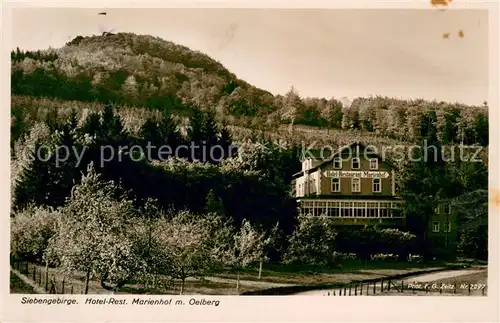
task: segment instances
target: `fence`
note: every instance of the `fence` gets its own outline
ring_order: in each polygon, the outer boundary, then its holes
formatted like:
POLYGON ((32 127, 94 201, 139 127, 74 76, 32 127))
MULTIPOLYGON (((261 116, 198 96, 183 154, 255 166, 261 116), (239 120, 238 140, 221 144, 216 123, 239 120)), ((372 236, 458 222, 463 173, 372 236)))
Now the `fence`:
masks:
POLYGON ((80 286, 76 286, 73 282, 67 281, 64 279, 58 281, 55 275, 50 272, 55 270, 48 267, 43 267, 24 260, 15 259, 11 259, 11 264, 12 268, 17 270, 20 273, 24 275, 32 282, 49 294, 83 294, 84 289, 80 286))
MULTIPOLYGON (((467 282, 451 284, 445 284, 447 288, 439 288, 442 283, 413 283, 407 280, 380 279, 375 281, 354 283, 347 284, 341 287, 332 288, 331 290, 325 290, 323 295, 328 296, 362 296, 385 295, 434 295, 438 294, 476 296, 487 296, 487 290, 486 284, 478 284, 474 282, 467 282), (433 285, 438 285, 437 288, 433 285)), ((28 262, 29 261, 11 258, 11 266, 26 277, 44 290, 47 294, 84 294, 84 283, 73 280, 57 279, 55 269, 28 262)))
POLYGON ((407 281, 386 280, 381 279, 377 281, 358 283, 347 284, 342 287, 333 289, 330 291, 326 291, 325 296, 362 296, 385 295, 394 295, 407 293, 409 295, 434 295, 439 294, 454 295, 483 296, 487 295, 487 289, 485 284, 480 284, 465 282, 461 284, 421 283, 414 283, 407 281))

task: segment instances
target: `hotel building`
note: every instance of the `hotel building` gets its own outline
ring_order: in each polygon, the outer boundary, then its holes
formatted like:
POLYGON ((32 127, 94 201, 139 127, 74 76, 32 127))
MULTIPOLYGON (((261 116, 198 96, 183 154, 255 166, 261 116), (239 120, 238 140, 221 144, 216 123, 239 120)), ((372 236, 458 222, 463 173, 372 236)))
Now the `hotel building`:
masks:
MULTIPOLYGON (((294 175, 293 191, 299 206, 299 214, 309 216, 328 216, 335 220, 339 226, 348 225, 375 225, 383 227, 403 228, 406 224, 404 216, 396 210, 402 206, 403 201, 397 197, 395 167, 372 150, 359 143, 353 143, 339 149, 326 158, 319 158, 307 156, 302 161, 302 170, 294 175)), ((434 213, 429 218, 428 237, 433 249, 451 251, 456 245, 456 220, 451 211, 450 203, 445 202, 437 206, 434 213)))

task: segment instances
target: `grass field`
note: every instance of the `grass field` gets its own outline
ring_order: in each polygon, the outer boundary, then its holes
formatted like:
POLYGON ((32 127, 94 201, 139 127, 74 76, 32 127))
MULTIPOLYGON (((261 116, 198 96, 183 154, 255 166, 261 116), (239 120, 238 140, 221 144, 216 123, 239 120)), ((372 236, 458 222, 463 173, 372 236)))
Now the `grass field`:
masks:
MULTIPOLYGON (((329 268, 321 267, 283 265, 279 264, 275 265, 264 265, 262 275, 260 280, 258 278, 258 268, 253 268, 240 274, 240 279, 250 281, 264 281, 272 283, 300 285, 328 284, 345 283, 360 280, 374 279, 383 277, 444 267, 447 264, 443 262, 436 262, 424 264, 415 264, 403 262, 372 261, 367 263, 357 260, 343 263, 341 267, 329 268)), ((236 273, 221 273, 216 276, 230 279, 236 279, 236 273)))
POLYGON ((15 294, 34 294, 35 292, 33 288, 25 283, 15 274, 11 272, 10 273, 10 293, 15 294))
MULTIPOLYGON (((285 265, 279 264, 264 264, 261 279, 258 278, 258 268, 250 268, 240 273, 240 288, 236 290, 236 273, 228 271, 216 273, 200 279, 196 278, 190 278, 185 282, 184 294, 227 295, 235 295, 250 291, 262 290, 282 286, 301 285, 340 284, 363 280, 375 279, 390 276, 422 271, 432 269, 442 268, 447 264, 440 262, 422 264, 376 261, 365 263, 361 261, 349 261, 336 268, 285 265)), ((65 294, 73 288, 73 294, 81 294, 84 289, 85 274, 77 273, 70 278, 66 277, 58 268, 49 268, 49 277, 51 281, 55 279, 58 291, 62 290, 62 281, 65 280, 65 294)), ((172 286, 163 290, 147 288, 140 284, 127 284, 116 293, 131 294, 180 294, 181 281, 174 281, 172 286)), ((89 294, 109 294, 112 292, 101 287, 98 279, 92 279, 89 285, 89 294)), ((27 276, 31 278, 35 269, 38 278, 40 271, 42 280, 45 275, 45 266, 29 264, 27 276)))

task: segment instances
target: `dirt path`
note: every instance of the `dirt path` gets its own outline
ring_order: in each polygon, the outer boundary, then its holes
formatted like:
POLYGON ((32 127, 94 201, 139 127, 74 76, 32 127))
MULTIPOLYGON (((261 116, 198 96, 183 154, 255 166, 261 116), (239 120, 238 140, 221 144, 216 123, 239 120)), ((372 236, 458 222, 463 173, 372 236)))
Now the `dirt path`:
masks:
POLYGON ((415 281, 422 282, 422 283, 435 281, 439 280, 467 275, 478 273, 484 271, 484 269, 479 269, 475 270, 453 270, 434 273, 431 273, 422 275, 414 276, 405 280, 405 282, 411 282, 415 281))
MULTIPOLYGON (((64 289, 66 293, 69 293, 71 289, 76 294, 82 294, 85 286, 84 282, 85 280, 84 274, 76 271, 73 277, 65 277, 59 269, 50 268, 49 273, 49 280, 56 276, 57 285, 58 289, 62 289, 62 280, 65 279, 65 285, 64 289)), ((43 291, 45 280, 45 267, 37 264, 30 263, 28 269, 28 274, 23 271, 22 273, 12 268, 17 273, 25 279, 40 287, 40 291, 43 291), (35 283, 33 280, 33 271, 36 270, 36 279, 41 281, 41 283, 35 283)), ((251 288, 264 289, 291 286, 292 284, 277 283, 262 281, 244 280, 240 280, 240 286, 243 286, 251 288)), ((185 280, 188 282, 199 282, 204 280, 208 282, 227 284, 234 284, 236 287, 236 280, 234 279, 215 277, 205 277, 201 279, 189 277, 185 280)), ((89 294, 114 294, 115 292, 102 288, 99 282, 93 279, 89 283, 89 294)), ((143 285, 130 284, 125 285, 134 288, 139 288, 143 285)))
MULTIPOLYGON (((244 280, 240 280, 240 285, 244 285, 245 286, 262 288, 264 289, 268 288, 283 287, 292 286, 296 284, 293 284, 277 283, 262 281, 244 280)), ((236 284, 236 280, 232 279, 223 278, 215 277, 205 277, 204 279, 209 281, 221 283, 227 283, 236 284)))
MULTIPOLYGON (((419 274, 414 275, 402 280, 407 287, 408 283, 417 282, 421 283, 438 281, 438 280, 464 276, 480 273, 485 271, 484 267, 483 269, 453 270, 417 275, 419 274)), ((337 288, 338 289, 332 289, 314 290, 295 294, 295 295, 306 296, 336 296, 345 293, 349 293, 348 289, 345 290, 337 288)), ((352 287, 350 295, 365 296, 373 296, 373 284, 367 285, 366 283, 360 293, 359 287, 357 287, 356 293, 352 287)), ((375 284, 375 290, 378 291, 378 295, 387 295, 381 292, 382 287, 380 282, 375 284)), ((401 280, 398 280, 398 286, 391 286, 393 290, 400 287, 401 280)), ((385 281, 384 286, 384 290, 387 290, 386 283, 385 281)), ((400 295, 411 295, 413 294, 404 293, 400 295)))

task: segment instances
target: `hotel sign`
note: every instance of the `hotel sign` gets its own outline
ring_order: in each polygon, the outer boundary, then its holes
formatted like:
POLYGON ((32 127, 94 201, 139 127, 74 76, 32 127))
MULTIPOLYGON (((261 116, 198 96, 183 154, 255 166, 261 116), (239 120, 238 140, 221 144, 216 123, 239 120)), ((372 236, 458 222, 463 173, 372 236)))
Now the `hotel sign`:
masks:
POLYGON ((357 178, 355 177, 362 178, 389 178, 390 175, 389 172, 381 171, 340 171, 326 170, 328 171, 324 171, 323 175, 326 177, 347 178, 357 178))

